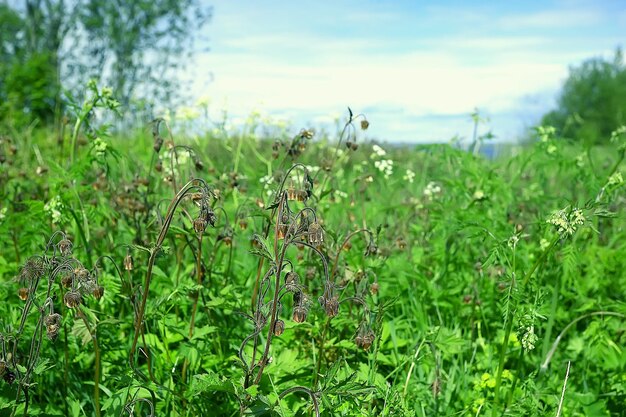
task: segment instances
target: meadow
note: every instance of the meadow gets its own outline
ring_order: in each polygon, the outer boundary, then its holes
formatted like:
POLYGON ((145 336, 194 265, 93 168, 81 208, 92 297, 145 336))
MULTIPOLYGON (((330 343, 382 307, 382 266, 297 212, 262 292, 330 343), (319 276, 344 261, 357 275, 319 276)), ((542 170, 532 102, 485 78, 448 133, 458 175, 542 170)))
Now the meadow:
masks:
POLYGON ((55 129, 5 130, 0 145, 0 416, 250 416, 591 416, 626 415, 626 303, 626 224, 623 176, 626 129, 619 127, 604 145, 585 146, 578 138, 561 138, 551 127, 536 128, 531 142, 493 160, 449 144, 392 146, 364 141, 370 119, 346 112, 335 131, 324 134, 304 129, 271 129, 252 118, 243 131, 192 135, 170 129, 165 119, 108 136, 88 117, 94 106, 115 107, 105 91, 95 91, 91 108, 79 109, 55 129))

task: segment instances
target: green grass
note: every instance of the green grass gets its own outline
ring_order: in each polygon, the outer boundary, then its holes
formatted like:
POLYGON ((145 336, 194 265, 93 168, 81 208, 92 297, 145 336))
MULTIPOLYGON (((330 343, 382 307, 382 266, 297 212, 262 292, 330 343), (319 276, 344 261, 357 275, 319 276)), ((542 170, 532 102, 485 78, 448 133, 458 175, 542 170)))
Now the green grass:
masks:
MULTIPOLYGON (((5 134, 1 148, 6 160, 0 166, 0 300, 0 329, 5 381, 11 371, 17 379, 11 384, 0 380, 0 415, 150 415, 192 416, 199 415, 315 415, 314 402, 323 416, 557 415, 568 361, 571 367, 562 405, 561 415, 623 415, 626 402, 625 304, 626 272, 625 194, 619 175, 623 170, 624 138, 604 147, 588 148, 543 132, 546 139, 493 162, 446 145, 385 147, 386 156, 358 140, 357 151, 335 146, 334 138, 279 137, 280 143, 257 139, 254 128, 239 136, 173 137, 174 143, 192 148, 189 157, 166 158, 169 136, 163 127, 156 132, 167 140, 158 154, 148 129, 104 138, 108 146, 98 152, 92 139, 42 130, 5 134), (267 364, 249 367, 262 358, 272 319, 274 280, 268 280, 262 321, 252 308, 258 298, 257 276, 267 274, 284 241, 276 238, 278 213, 272 208, 284 174, 295 164, 306 164, 313 186, 306 202, 288 201, 293 213, 310 206, 324 230, 324 243, 316 249, 301 245, 286 248, 284 269, 299 273, 299 290, 310 298, 305 322, 293 321, 294 296, 286 295, 276 307, 277 317, 284 321, 284 333, 271 338, 267 364), (205 181, 211 191, 204 191, 217 222, 199 237, 193 226, 201 208, 188 198, 182 199, 166 228, 168 207, 185 183, 195 177, 205 181), (332 291, 340 301, 338 315, 327 315, 317 299, 325 293, 323 259, 327 260, 332 291), (72 257, 54 251, 63 236, 58 234, 46 245, 55 231, 65 232, 73 244, 72 267, 57 276, 55 268, 72 257), (48 290, 55 312, 62 316, 56 340, 47 340, 41 320, 49 313, 48 290), (66 308, 63 275, 86 295, 78 308, 66 308), (90 284, 79 279, 78 260, 105 291, 100 300, 86 292, 90 284), (21 269, 32 256, 44 256, 45 270, 33 275, 31 266, 21 269), (20 287, 32 287, 41 282, 24 302, 17 296, 20 287), (393 160, 389 176, 379 169, 381 160, 393 160), (259 332, 257 353, 253 354, 255 318, 259 332), (133 270, 125 269, 131 255, 133 270), (252 245, 255 234, 262 245, 252 245), (362 342, 371 337, 368 350, 362 342)), ((304 171, 296 167, 283 186, 306 192, 304 171)))

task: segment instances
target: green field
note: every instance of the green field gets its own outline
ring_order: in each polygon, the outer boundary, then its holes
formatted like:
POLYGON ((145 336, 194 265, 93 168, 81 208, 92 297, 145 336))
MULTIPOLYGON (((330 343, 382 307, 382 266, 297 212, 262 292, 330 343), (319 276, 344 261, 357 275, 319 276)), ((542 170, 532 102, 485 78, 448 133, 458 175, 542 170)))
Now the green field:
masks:
POLYGON ((492 160, 446 145, 381 146, 363 142, 362 120, 346 116, 337 133, 316 136, 308 131, 281 131, 269 139, 262 136, 263 126, 250 126, 237 134, 185 135, 160 122, 108 136, 83 133, 75 119, 54 129, 5 130, 0 147, 0 344, 0 415, 111 416, 234 416, 239 415, 324 416, 588 416, 625 415, 626 403, 626 223, 623 178, 626 133, 619 129, 601 148, 558 137, 549 129, 538 129, 535 141, 492 160))

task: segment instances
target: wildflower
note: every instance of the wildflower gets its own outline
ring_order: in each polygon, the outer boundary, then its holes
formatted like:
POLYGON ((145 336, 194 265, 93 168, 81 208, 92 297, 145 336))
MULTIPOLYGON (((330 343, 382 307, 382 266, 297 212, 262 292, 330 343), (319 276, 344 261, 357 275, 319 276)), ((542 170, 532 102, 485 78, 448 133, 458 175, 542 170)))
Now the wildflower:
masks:
POLYGON ((46 327, 46 331, 47 335, 50 340, 54 340, 57 338, 60 327, 61 321, 61 317, 58 313, 50 314, 44 318, 44 323, 46 327))
POLYGON ((25 302, 28 297, 28 295, 30 291, 28 288, 24 287, 23 287, 18 290, 18 295, 21 300, 25 302))
POLYGON ((285 287, 286 291, 291 292, 296 292, 298 289, 299 282, 299 278, 298 274, 292 271, 289 271, 285 276, 285 287))
POLYGON ((415 174, 412 170, 408 169, 407 168, 405 174, 403 177, 404 180, 412 184, 414 182, 415 174))
POLYGON ((385 160, 378 160, 374 162, 374 166, 381 172, 384 174, 385 178, 389 178, 392 175, 393 171, 393 160, 387 159, 383 159, 385 160))
POLYGON ((82 296, 79 291, 73 290, 68 292, 67 292, 64 297, 64 302, 67 307, 71 309, 74 308, 78 307, 82 302, 82 296))
POLYGON ((314 221, 309 227, 307 233, 308 241, 313 245, 321 245, 324 240, 324 233, 322 228, 320 224, 314 221))
POLYGON ((338 315, 339 308, 339 304, 338 297, 334 296, 329 299, 322 295, 319 299, 320 304, 324 309, 328 317, 332 318, 338 315))
POLYGON ((62 256, 67 256, 71 255, 72 251, 72 245, 71 241, 66 238, 63 238, 58 244, 58 248, 62 256))
POLYGON ((369 126, 369 122, 365 119, 360 122, 360 126, 362 130, 367 130, 369 126))
POLYGON ((127 271, 132 271, 134 268, 134 264, 133 259, 131 255, 130 251, 128 251, 126 256, 125 256, 123 264, 124 264, 124 269, 127 271))
POLYGON ((432 181, 427 184, 427 185, 422 194, 426 197, 431 201, 435 198, 436 195, 441 193, 442 191, 441 187, 434 182, 432 181))
POLYGON ((525 329, 525 332, 522 337, 521 342, 523 349, 528 352, 534 349, 535 345, 538 340, 538 338, 534 331, 534 326, 530 326, 525 329))
POLYGON ((61 221, 62 217, 61 209, 63 209, 63 205, 61 201, 60 196, 57 195, 44 205, 44 211, 50 215, 52 220, 52 223, 57 224, 61 221))
POLYGON ((374 295, 378 294, 380 286, 379 286, 378 282, 375 282, 371 284, 369 289, 371 294, 374 295))
POLYGON ((361 328, 357 334, 355 338, 355 344, 359 347, 367 351, 371 346, 375 338, 375 335, 371 329, 361 328))
POLYGON ((564 209, 555 211, 546 222, 555 226, 559 234, 563 237, 574 234, 577 229, 577 226, 583 225, 585 221, 585 217, 581 209, 575 208, 568 213, 564 209))
POLYGON ((477 201, 479 201, 485 199, 485 194, 483 190, 477 189, 473 194, 473 199, 477 201))
POLYGON ((282 335, 285 329, 285 322, 282 320, 280 319, 275 322, 273 330, 273 334, 276 336, 278 336, 282 335))
POLYGON ((385 150, 381 147, 378 145, 374 144, 372 147, 372 150, 373 152, 370 157, 373 158, 385 156, 387 154, 385 150))

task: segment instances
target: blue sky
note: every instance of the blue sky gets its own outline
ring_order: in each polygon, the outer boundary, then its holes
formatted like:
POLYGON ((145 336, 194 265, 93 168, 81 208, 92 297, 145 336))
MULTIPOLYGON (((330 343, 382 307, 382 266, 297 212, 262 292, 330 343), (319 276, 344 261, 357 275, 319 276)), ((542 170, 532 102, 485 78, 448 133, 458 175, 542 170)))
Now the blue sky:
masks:
POLYGON ((186 77, 192 78, 192 98, 209 97, 212 114, 226 108, 234 125, 255 109, 275 119, 289 120, 295 130, 308 125, 328 126, 349 107, 366 114, 371 124, 368 136, 390 142, 444 142, 457 134, 463 137, 471 136, 470 113, 476 108, 490 119, 488 126, 500 140, 513 140, 554 104, 559 88, 568 73, 568 67, 594 56, 612 57, 614 50, 626 40, 626 1, 506 1, 482 2, 460 1, 237 1, 207 0, 214 8, 213 18, 204 30, 204 45, 210 50, 198 54, 186 77))

